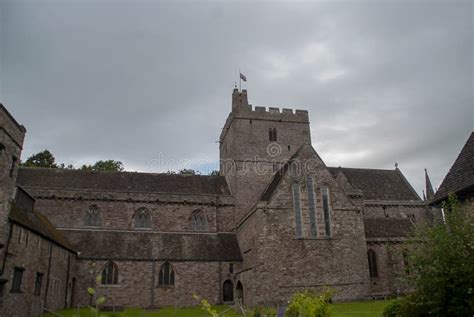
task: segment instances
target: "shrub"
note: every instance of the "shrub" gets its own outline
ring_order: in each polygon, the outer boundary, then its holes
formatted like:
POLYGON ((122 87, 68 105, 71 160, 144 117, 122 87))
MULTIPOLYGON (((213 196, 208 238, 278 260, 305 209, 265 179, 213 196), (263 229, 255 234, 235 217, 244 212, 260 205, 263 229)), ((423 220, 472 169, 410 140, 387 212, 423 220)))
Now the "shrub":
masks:
POLYGON ((440 317, 449 316, 470 317, 474 315, 474 289, 473 285, 474 277, 474 213, 470 205, 461 205, 454 195, 449 195, 448 199, 443 205, 445 213, 445 221, 431 224, 419 225, 407 245, 407 250, 409 269, 412 274, 405 276, 406 281, 414 291, 407 299, 410 305, 414 307, 422 308, 426 315, 440 317))
POLYGON ((294 294, 290 300, 286 314, 287 317, 326 317, 330 316, 329 303, 334 293, 330 290, 325 290, 322 294, 318 295, 309 291, 301 292, 294 294))
POLYGON ((383 317, 419 317, 426 316, 422 313, 423 309, 418 305, 417 305, 413 298, 409 297, 402 297, 404 298, 399 298, 387 305, 383 313, 383 317))

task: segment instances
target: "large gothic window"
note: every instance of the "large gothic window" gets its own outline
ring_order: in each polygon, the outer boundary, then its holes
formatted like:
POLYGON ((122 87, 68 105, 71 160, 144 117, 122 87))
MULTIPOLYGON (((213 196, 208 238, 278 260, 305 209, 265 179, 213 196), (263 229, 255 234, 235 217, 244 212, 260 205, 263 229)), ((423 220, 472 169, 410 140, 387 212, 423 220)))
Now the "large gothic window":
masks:
POLYGON ((96 227, 100 227, 101 223, 100 209, 96 206, 98 205, 90 205, 88 209, 85 218, 84 222, 85 226, 96 227))
POLYGON ((192 213, 191 218, 191 229, 194 231, 204 231, 208 230, 208 222, 205 214, 200 210, 196 210, 192 213))
POLYGON ((148 210, 144 208, 141 208, 135 212, 134 221, 135 228, 143 229, 147 229, 151 228, 151 218, 150 214, 148 210))
POLYGON ((175 279, 175 274, 173 269, 170 263, 169 262, 165 262, 161 267, 159 273, 159 281, 158 285, 161 286, 170 286, 174 285, 175 279))
POLYGON ((104 285, 111 285, 118 284, 118 269, 116 264, 111 261, 110 261, 108 262, 107 262, 102 271, 101 278, 101 283, 104 285))
POLYGON ((300 194, 300 187, 298 183, 295 183, 292 185, 293 203, 295 214, 295 224, 296 236, 297 238, 301 238, 303 234, 302 231, 301 207, 300 194))
POLYGON ((377 262, 377 257, 375 251, 371 249, 369 249, 367 255, 368 253, 368 257, 369 271, 370 277, 378 277, 377 262))
POLYGON ((325 232, 327 237, 331 237, 331 217, 330 206, 329 189, 327 186, 323 186, 321 190, 322 192, 323 211, 324 215, 325 227, 325 232))
POLYGON ((316 215, 316 203, 313 179, 311 176, 307 176, 307 180, 308 202, 309 213, 310 223, 310 233, 313 238, 317 237, 316 215))

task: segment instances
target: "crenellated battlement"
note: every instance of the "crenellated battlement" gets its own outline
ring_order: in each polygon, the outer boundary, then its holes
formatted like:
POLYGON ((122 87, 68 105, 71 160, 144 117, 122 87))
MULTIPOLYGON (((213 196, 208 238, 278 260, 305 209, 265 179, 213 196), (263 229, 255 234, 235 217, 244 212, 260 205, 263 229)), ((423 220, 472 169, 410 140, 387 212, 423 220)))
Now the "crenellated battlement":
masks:
POLYGON ((301 116, 301 115, 305 116, 309 115, 307 110, 295 109, 285 108, 271 107, 259 106, 255 106, 252 110, 252 105, 248 105, 250 106, 252 112, 260 113, 281 114, 293 115, 297 115, 301 116))
POLYGON ((237 91, 239 90, 234 88, 232 100, 232 114, 234 118, 255 119, 283 121, 298 122, 308 123, 309 121, 308 111, 306 110, 274 107, 257 106, 253 107, 248 101, 247 90, 237 91))

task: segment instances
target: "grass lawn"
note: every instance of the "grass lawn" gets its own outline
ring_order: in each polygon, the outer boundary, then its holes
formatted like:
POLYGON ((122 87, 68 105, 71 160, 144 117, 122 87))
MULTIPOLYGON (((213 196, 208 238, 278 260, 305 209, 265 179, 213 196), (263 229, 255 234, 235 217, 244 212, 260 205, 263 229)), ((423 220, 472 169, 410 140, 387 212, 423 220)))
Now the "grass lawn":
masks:
MULTIPOLYGON (((366 301, 362 302, 354 302, 336 303, 331 306, 332 317, 381 317, 384 307, 391 301, 366 301)), ((165 308, 155 311, 142 312, 134 309, 130 309, 123 312, 112 313, 108 312, 100 313, 100 316, 109 317, 205 317, 209 316, 207 312, 195 307, 193 308, 183 308, 179 309, 171 308, 165 308)), ((76 310, 75 309, 58 312, 61 316, 68 317, 96 317, 87 309, 76 310)), ((222 316, 226 317, 242 317, 231 309, 222 316)), ((221 306, 213 306, 219 313, 229 308, 229 306, 219 305, 221 306)), ((51 315, 44 315, 44 317, 58 317, 51 315)))

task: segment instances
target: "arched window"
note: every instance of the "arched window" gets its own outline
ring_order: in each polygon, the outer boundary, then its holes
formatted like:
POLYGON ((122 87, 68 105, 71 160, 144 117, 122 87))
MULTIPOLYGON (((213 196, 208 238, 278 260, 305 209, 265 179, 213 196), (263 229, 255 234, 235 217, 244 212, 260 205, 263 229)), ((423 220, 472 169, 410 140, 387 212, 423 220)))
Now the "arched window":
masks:
POLYGON ((146 229, 152 228, 151 227, 151 218, 150 214, 148 210, 144 208, 139 208, 141 209, 137 210, 134 216, 134 220, 135 228, 146 229))
POLYGON ((96 227, 100 227, 101 223, 100 211, 97 205, 91 205, 88 209, 88 210, 86 214, 84 222, 85 226, 96 227))
POLYGON ((403 258, 403 262, 404 266, 405 274, 408 275, 410 274, 410 265, 408 253, 405 249, 402 253, 403 258))
POLYGON ((226 280, 223 284, 223 301, 225 302, 229 302, 233 301, 233 284, 230 280, 226 280))
POLYGON ((370 277, 378 277, 377 262, 377 257, 375 251, 371 249, 369 249, 367 255, 368 253, 368 257, 369 271, 370 277))
POLYGON ((243 286, 241 282, 242 281, 238 281, 236 287, 236 295, 238 302, 239 300, 242 305, 244 302, 244 293, 243 286))
POLYGON ((174 285, 175 279, 175 274, 173 269, 170 263, 166 262, 161 266, 159 274, 159 286, 170 286, 174 285))
POLYGON ((191 215, 191 229, 194 231, 204 231, 208 230, 208 222, 205 214, 200 210, 195 210, 191 215))
POLYGON ((102 271, 101 279, 101 283, 104 285, 111 285, 118 284, 118 269, 116 264, 111 261, 108 261, 102 271))
POLYGON ((297 238, 301 238, 303 234, 302 231, 301 209, 300 192, 300 187, 298 183, 295 183, 292 185, 293 203, 295 214, 295 218, 296 236, 297 238))
POLYGON ((277 132, 276 128, 270 128, 269 131, 269 141, 277 141, 277 132))
POLYGON ((310 223, 310 233, 313 238, 317 237, 316 215, 316 203, 314 187, 313 179, 311 176, 307 176, 307 188, 308 200, 308 204, 310 223))
POLYGON ((330 206, 329 189, 326 185, 321 188, 322 195, 323 209, 325 224, 325 232, 327 237, 331 237, 331 217, 330 206))

